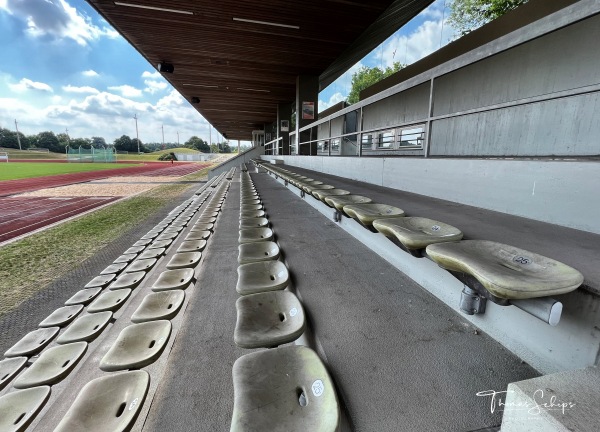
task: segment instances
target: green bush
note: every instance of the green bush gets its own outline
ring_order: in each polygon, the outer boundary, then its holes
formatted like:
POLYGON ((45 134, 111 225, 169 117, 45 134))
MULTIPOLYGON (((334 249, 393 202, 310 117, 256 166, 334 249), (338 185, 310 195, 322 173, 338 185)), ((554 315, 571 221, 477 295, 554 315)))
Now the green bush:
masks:
POLYGON ((168 161, 172 160, 176 161, 177 159, 176 155, 172 152, 170 153, 164 153, 159 156, 158 160, 161 161, 168 161))

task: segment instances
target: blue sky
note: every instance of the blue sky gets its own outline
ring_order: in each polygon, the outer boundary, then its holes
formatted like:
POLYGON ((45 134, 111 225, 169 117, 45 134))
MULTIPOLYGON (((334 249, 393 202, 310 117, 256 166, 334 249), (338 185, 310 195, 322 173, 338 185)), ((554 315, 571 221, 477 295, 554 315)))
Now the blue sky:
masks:
MULTIPOLYGON (((163 124, 166 142, 177 142, 177 131, 182 143, 194 134, 208 140, 209 126, 205 119, 163 79, 147 61, 114 30, 83 0, 0 0, 0 50, 3 54, 3 60, 0 64, 0 127, 13 129, 15 118, 19 123, 19 129, 27 135, 50 129, 58 134, 68 129, 72 137, 104 136, 109 142, 122 134, 135 135, 134 113, 139 117, 140 139, 144 142, 160 142, 163 124)), ((345 98, 349 90, 351 74, 363 65, 372 66, 387 66, 396 61, 412 63, 448 42, 454 31, 441 19, 449 13, 444 11, 444 0, 438 0, 410 23, 391 37, 319 95, 319 106, 321 110, 345 98)), ((218 140, 213 129, 213 141, 218 140)))

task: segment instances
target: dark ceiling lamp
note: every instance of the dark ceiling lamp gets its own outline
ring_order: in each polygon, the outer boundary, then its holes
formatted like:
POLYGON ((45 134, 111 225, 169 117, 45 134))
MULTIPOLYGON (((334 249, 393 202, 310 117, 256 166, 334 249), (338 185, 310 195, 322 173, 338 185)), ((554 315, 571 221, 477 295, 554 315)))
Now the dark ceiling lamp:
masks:
POLYGON ((173 73, 174 71, 174 67, 172 64, 164 62, 160 62, 157 66, 157 70, 162 73, 173 73))
POLYGON ((192 104, 196 104, 200 103, 200 98, 198 97, 193 97, 192 96, 191 101, 192 104))

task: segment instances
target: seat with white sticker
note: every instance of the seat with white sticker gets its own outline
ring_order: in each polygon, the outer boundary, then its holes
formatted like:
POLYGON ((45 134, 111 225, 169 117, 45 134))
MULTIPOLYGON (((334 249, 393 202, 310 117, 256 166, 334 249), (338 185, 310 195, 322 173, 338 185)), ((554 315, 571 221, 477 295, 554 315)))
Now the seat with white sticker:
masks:
POLYGON ((182 268, 184 269, 167 270, 162 272, 152 286, 152 291, 159 292, 157 291, 162 291, 178 289, 185 289, 194 279, 194 269, 188 268, 182 268))
POLYGON ((273 260, 278 260, 280 253, 279 247, 276 243, 269 241, 262 242, 243 244, 239 245, 238 263, 241 264, 273 260))
POLYGON ((90 313, 82 316, 75 320, 55 341, 59 344, 65 344, 82 341, 90 342, 96 338, 107 326, 112 316, 112 312, 108 311, 102 311, 104 312, 90 313))
POLYGON ((356 219, 366 226, 372 225, 373 221, 377 219, 396 217, 400 217, 404 216, 404 211, 401 209, 390 205, 370 203, 365 203, 363 204, 352 204, 343 206, 343 212, 354 219, 356 219))
POLYGON ((147 294, 140 305, 133 314, 131 318, 131 322, 138 323, 159 320, 169 320, 177 314, 185 299, 185 292, 182 290, 170 290, 147 294))
POLYGON ((24 431, 40 411, 47 401, 51 392, 50 386, 42 386, 28 389, 11 392, 0 397, 0 431, 5 432, 17 432, 24 431))
POLYGON ((94 379, 84 386, 54 432, 90 432, 123 431, 128 430, 140 411, 149 388, 150 376, 146 371, 130 371, 121 373, 111 374, 94 379))
POLYGON ((65 306, 58 309, 53 312, 39 324, 39 327, 64 327, 74 319, 83 309, 83 305, 73 305, 69 306, 65 306))
POLYGON ((482 287, 494 297, 500 299, 528 299, 562 294, 570 292, 578 288, 584 281, 583 275, 575 269, 563 263, 535 253, 511 246, 495 242, 482 240, 468 240, 457 242, 434 244, 426 247, 426 254, 440 266, 452 272, 465 274, 475 279, 481 285, 473 287, 477 292, 482 287))
POLYGON ((138 369, 153 363, 160 355, 164 349, 171 333, 172 326, 170 321, 166 320, 157 320, 129 325, 123 329, 109 350, 102 359, 99 366, 102 371, 111 372, 122 370, 138 369))
POLYGON ((325 203, 331 207, 335 207, 338 211, 342 211, 344 206, 348 205, 355 204, 371 203, 373 201, 369 198, 364 196, 358 195, 335 195, 331 196, 325 196, 325 203))
POLYGON ((112 291, 108 291, 102 294, 93 301, 87 308, 87 312, 92 313, 108 311, 116 311, 121 307, 131 294, 132 290, 127 288, 128 289, 121 289, 112 291))
POLYGON ((86 352, 87 346, 87 342, 76 342, 68 344, 52 347, 42 353, 39 358, 14 381, 13 386, 18 389, 22 389, 44 385, 52 385, 64 379, 73 369, 86 352))
POLYGON ((337 430, 340 420, 339 406, 333 383, 324 365, 315 352, 309 348, 302 346, 290 346, 251 353, 240 357, 233 366, 234 405, 230 432, 254 431, 275 431, 298 432, 304 431, 333 432, 337 430))
POLYGON ((241 295, 246 295, 264 292, 282 290, 289 284, 290 278, 289 271, 282 261, 270 261, 258 262, 243 264, 238 267, 238 279, 236 287, 236 291, 241 295))
POLYGON ((249 349, 258 348, 269 348, 292 342, 300 337, 305 329, 305 320, 303 308, 297 297, 289 291, 272 291, 242 296, 236 301, 237 319, 234 335, 234 342, 240 347, 249 349))
POLYGON ((378 231, 388 237, 395 239, 408 251, 418 256, 422 256, 417 252, 431 244, 453 241, 458 241, 462 239, 463 235, 459 229, 445 223, 426 218, 418 217, 396 217, 392 218, 377 219, 373 221, 373 227, 378 231))
POLYGON ((59 327, 50 327, 48 328, 41 328, 28 333, 21 339, 4 353, 5 357, 31 356, 36 354, 39 352, 51 342, 58 333, 60 329, 59 327))

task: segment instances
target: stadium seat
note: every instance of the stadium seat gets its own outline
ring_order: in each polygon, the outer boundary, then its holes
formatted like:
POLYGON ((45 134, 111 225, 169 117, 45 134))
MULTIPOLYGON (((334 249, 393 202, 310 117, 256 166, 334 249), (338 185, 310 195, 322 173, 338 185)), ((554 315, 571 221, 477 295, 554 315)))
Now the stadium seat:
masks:
POLYGON ((99 287, 95 288, 85 289, 81 290, 76 293, 65 302, 65 305, 69 306, 72 305, 85 305, 92 301, 103 289, 99 287))
POLYGON ((321 184, 318 185, 312 184, 308 185, 305 185, 301 188, 307 193, 312 194, 314 191, 319 190, 331 190, 335 189, 335 187, 331 185, 321 184))
POLYGON ((240 219, 258 218, 265 217, 266 213, 262 210, 251 210, 247 211, 241 211, 240 214, 240 219))
POLYGON ((312 191, 312 195, 316 197, 318 199, 324 202, 325 198, 325 197, 332 196, 343 196, 350 195, 350 192, 346 190, 334 188, 332 189, 316 189, 312 191))
POLYGON ((12 358, 8 358, 0 361, 0 391, 18 374, 28 361, 28 357, 16 357, 12 358))
POLYGON ((450 225, 441 222, 426 218, 418 217, 399 217, 393 218, 377 219, 373 221, 373 227, 386 236, 395 239, 403 245, 407 250, 418 250, 423 249, 431 244, 452 241, 458 241, 462 239, 463 235, 460 230, 450 225))
POLYGON ((99 287, 103 288, 105 287, 116 278, 116 274, 105 274, 95 277, 89 282, 83 287, 85 288, 94 288, 99 287))
POLYGON ((134 260, 137 256, 137 254, 123 254, 113 261, 114 264, 124 263, 128 263, 134 260))
POLYGON ((129 264, 125 263, 121 263, 117 264, 112 264, 110 265, 100 272, 100 275, 105 275, 112 274, 117 275, 129 264))
POLYGON ((264 217, 260 217, 258 218, 246 218, 240 219, 240 229, 255 228, 268 227, 269 223, 268 219, 264 217))
POLYGON ((273 231, 269 228, 247 228, 239 230, 239 240, 238 238, 240 244, 257 242, 264 241, 271 241, 273 238, 273 231))
POLYGON ((136 246, 146 246, 152 242, 152 239, 141 239, 137 241, 133 244, 134 248, 136 246))
POLYGON ((186 268, 193 268, 197 266, 200 261, 202 256, 202 252, 187 252, 183 253, 175 253, 165 267, 170 270, 186 268))
POLYGON ((129 248, 122 254, 138 254, 145 249, 145 246, 133 246, 129 248))
POLYGON ((128 288, 133 289, 137 287, 146 275, 145 271, 137 271, 139 272, 124 273, 120 276, 113 282, 109 285, 108 290, 119 290, 124 288, 128 288))
POLYGON ((163 232, 162 234, 157 237, 156 238, 157 241, 166 240, 174 240, 180 234, 177 232, 163 232))
POLYGON ((64 327, 73 320, 83 309, 83 305, 73 305, 69 306, 64 306, 58 309, 53 312, 39 324, 39 327, 64 327))
POLYGON ((154 258, 158 259, 160 257, 165 253, 166 249, 167 248, 161 247, 152 247, 147 249, 138 256, 138 259, 145 259, 154 258))
POLYGON ((181 244, 177 250, 177 253, 186 252, 201 252, 205 248, 207 243, 206 240, 184 240, 181 244))
POLYGON ((347 205, 355 204, 372 203, 371 199, 367 197, 358 195, 343 195, 341 196, 329 196, 325 197, 325 203, 331 207, 335 208, 339 211, 343 211, 343 207, 347 205))
POLYGON ((183 268, 185 269, 167 270, 161 273, 157 280, 156 280, 152 286, 152 290, 156 292, 161 291, 179 289, 184 289, 194 280, 194 270, 189 268, 183 268))
POLYGON ((146 259, 139 259, 132 261, 128 267, 124 271, 124 273, 143 272, 147 272, 151 270, 157 262, 157 258, 148 258, 146 259))
POLYGON ((212 231, 214 227, 214 223, 196 223, 190 231, 190 232, 203 231, 212 231))
POLYGON ((69 344, 52 347, 42 353, 36 361, 28 368, 14 381, 13 386, 18 389, 22 389, 44 385, 53 385, 65 378, 73 369, 84 355, 87 349, 87 342, 75 342, 69 344))
POLYGON ((249 349, 258 348, 269 348, 292 342, 300 337, 305 329, 305 319, 302 305, 295 295, 288 291, 273 291, 242 296, 236 301, 237 321, 234 333, 234 343, 240 347, 249 349))
POLYGON ((357 204, 347 205, 343 207, 343 212, 349 216, 360 221, 364 225, 371 226, 374 220, 378 219, 404 216, 404 212, 402 209, 392 206, 381 204, 365 203, 367 204, 357 204))
POLYGON ((230 432, 255 431, 276 431, 297 432, 304 431, 333 432, 337 430, 340 419, 339 407, 333 383, 325 367, 315 352, 303 346, 290 346, 251 353, 240 357, 233 366, 234 405, 230 432))
POLYGON ((261 200, 259 198, 249 197, 251 198, 246 198, 241 200, 240 204, 242 208, 244 208, 248 206, 253 205, 261 204, 261 200))
POLYGON ((146 371, 129 371, 121 373, 106 375, 91 381, 84 386, 54 432, 91 432, 124 431, 128 430, 141 409, 149 387, 150 377, 146 371))
POLYGON ((285 264, 280 261, 265 261, 240 265, 238 268, 238 279, 236 287, 236 291, 241 295, 248 295, 263 292, 280 290, 285 288, 289 283, 289 272, 285 264))
POLYGON ((17 432, 24 431, 46 403, 50 395, 51 391, 50 386, 42 386, 8 393, 0 397, 0 427, 1 432, 17 432))
POLYGON ((142 239, 140 240, 151 240, 155 238, 161 234, 162 230, 154 229, 153 229, 140 238, 142 239))
POLYGON ((261 204, 246 204, 241 206, 241 212, 245 212, 255 210, 261 210, 263 209, 263 205, 261 204))
POLYGON ((503 299, 528 299, 568 293, 578 288, 584 281, 583 275, 575 269, 567 265, 547 257, 515 247, 490 241, 480 240, 467 240, 458 242, 434 244, 426 247, 427 255, 441 267, 451 271, 469 274, 494 296, 503 299))
POLYGON ((185 240, 205 240, 209 238, 211 234, 211 231, 205 230, 198 230, 194 231, 190 231, 190 233, 186 236, 185 240))
POLYGON ((239 264, 244 264, 272 260, 276 260, 279 258, 280 252, 278 245, 270 240, 265 242, 251 243, 239 245, 238 250, 239 250, 238 261, 239 264))
POLYGON ((133 314, 130 320, 134 323, 139 323, 158 320, 169 320, 177 314, 185 299, 185 292, 182 290, 171 290, 147 294, 142 302, 133 314))
POLYGON ((4 353, 4 357, 16 357, 25 356, 29 357, 38 353, 51 342, 58 333, 60 329, 59 327, 51 327, 47 328, 41 328, 28 333, 21 339, 4 353))
MULTIPOLYGON (((146 251, 152 249, 158 249, 160 248, 165 249, 169 247, 172 243, 173 241, 172 239, 168 239, 166 240, 159 240, 155 241, 149 245, 148 246, 146 250, 146 251)), ((138 259, 140 259, 139 256, 138 259)))
POLYGON ((138 369, 153 363, 160 355, 164 349, 171 333, 172 326, 170 321, 166 320, 158 320, 129 325, 123 329, 109 350, 102 359, 99 366, 102 371, 110 372, 133 369, 138 369))
POLYGON ((112 312, 108 311, 91 313, 82 316, 77 319, 57 338, 56 342, 59 344, 66 344, 81 341, 90 342, 96 338, 106 327, 112 317, 112 312))
POLYGON ((91 303, 87 308, 87 312, 92 313, 108 311, 115 311, 119 309, 128 298, 130 296, 132 289, 120 289, 113 291, 108 291, 102 294, 91 303))

